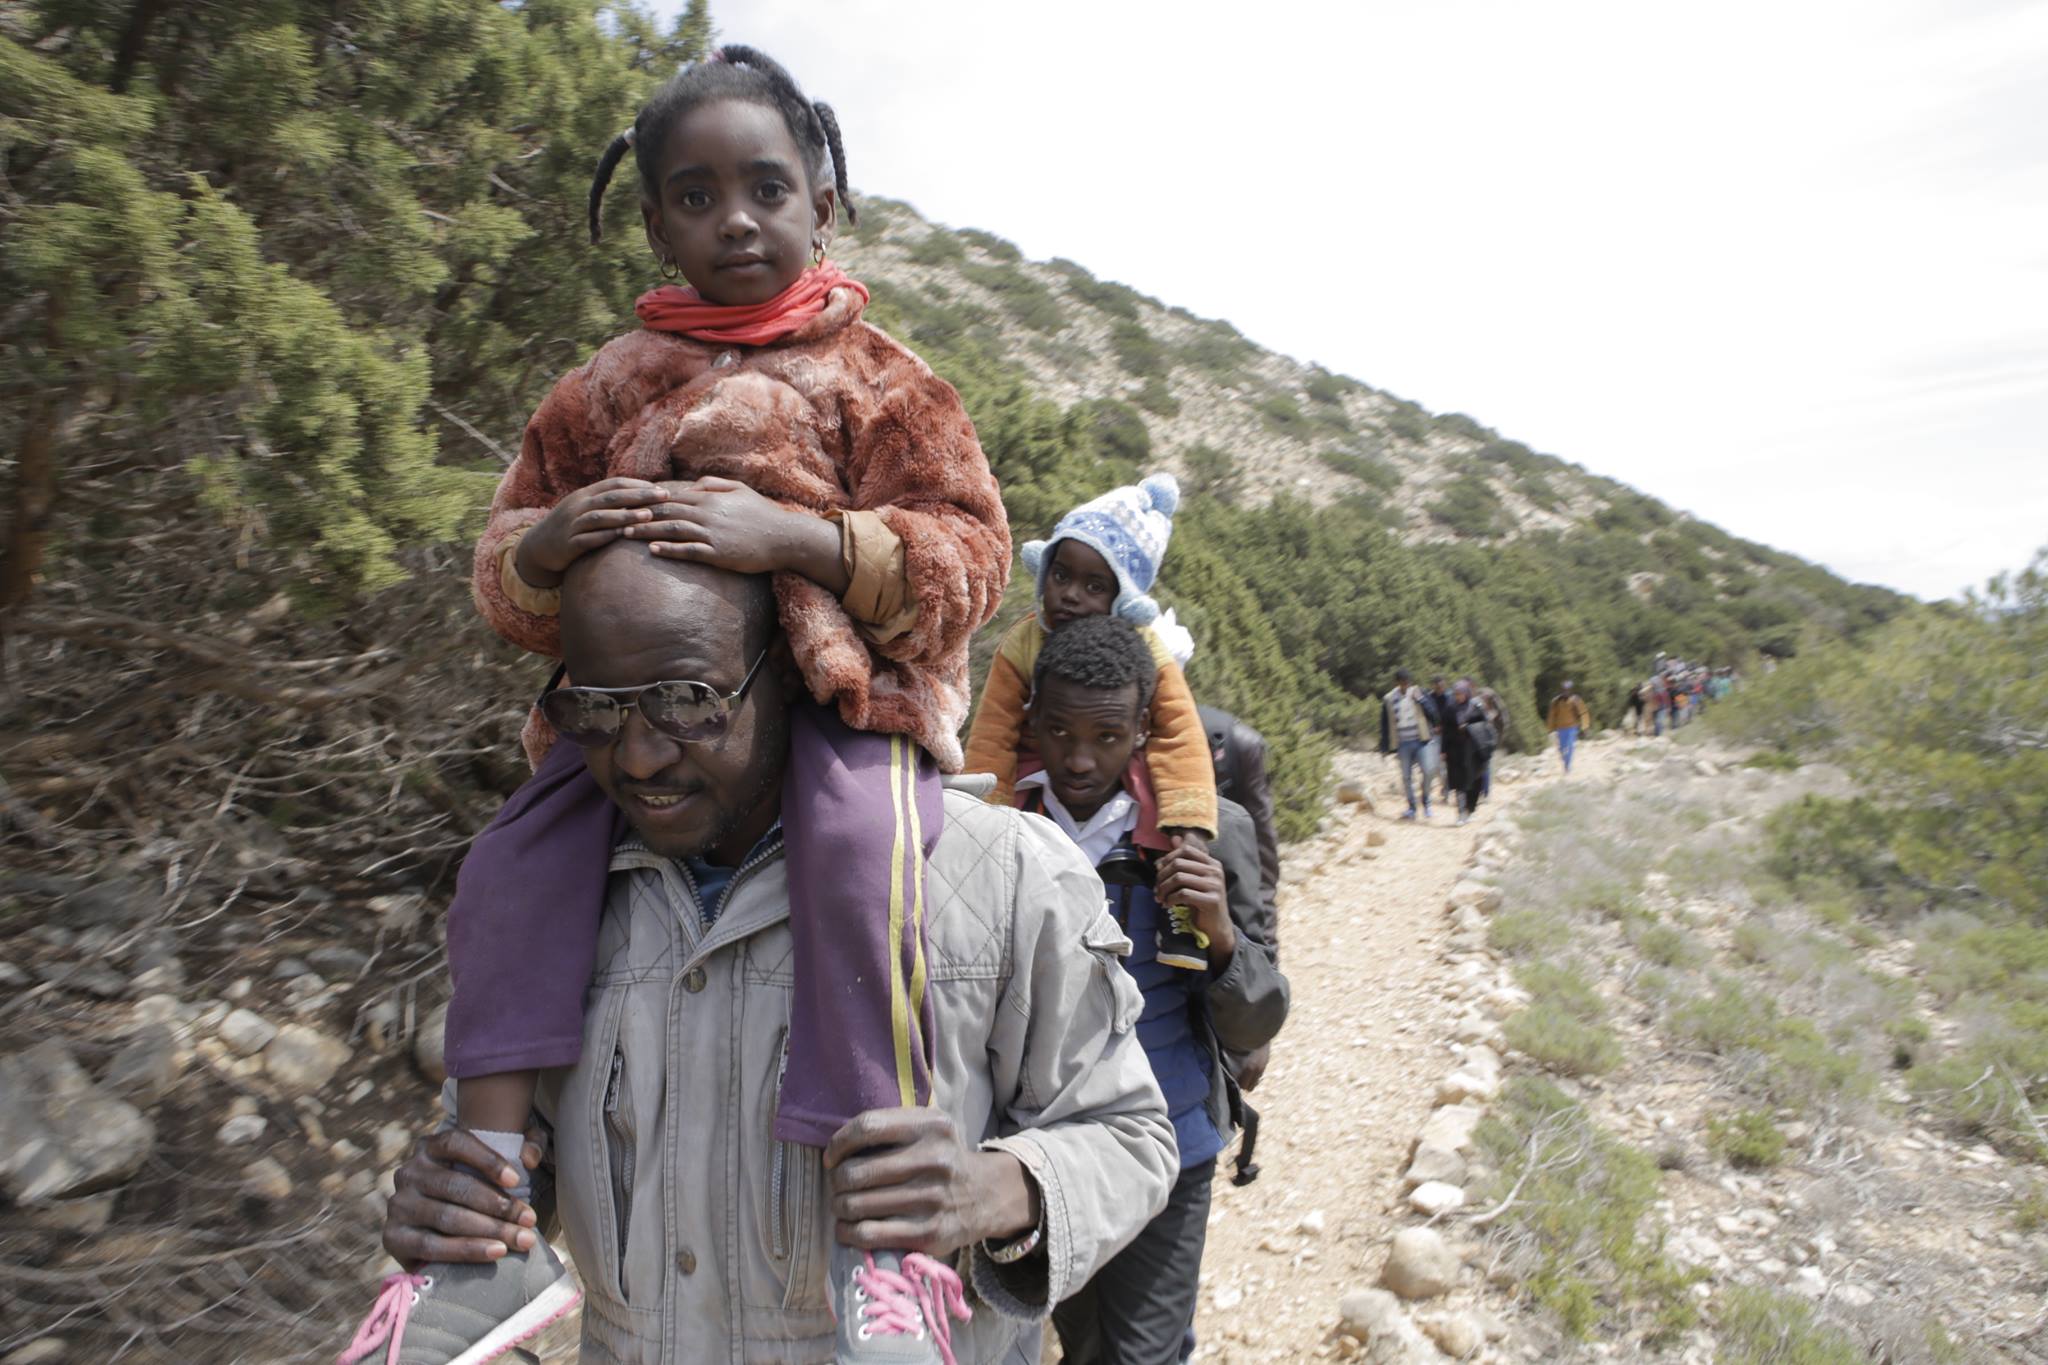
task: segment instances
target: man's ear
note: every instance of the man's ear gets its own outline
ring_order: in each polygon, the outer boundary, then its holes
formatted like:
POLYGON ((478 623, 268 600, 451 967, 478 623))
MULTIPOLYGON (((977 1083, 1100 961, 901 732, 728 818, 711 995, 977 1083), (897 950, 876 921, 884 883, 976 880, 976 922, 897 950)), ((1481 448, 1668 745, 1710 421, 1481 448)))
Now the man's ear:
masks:
POLYGON ((1147 714, 1148 708, 1141 708, 1135 727, 1134 751, 1144 749, 1149 738, 1149 719, 1147 714))

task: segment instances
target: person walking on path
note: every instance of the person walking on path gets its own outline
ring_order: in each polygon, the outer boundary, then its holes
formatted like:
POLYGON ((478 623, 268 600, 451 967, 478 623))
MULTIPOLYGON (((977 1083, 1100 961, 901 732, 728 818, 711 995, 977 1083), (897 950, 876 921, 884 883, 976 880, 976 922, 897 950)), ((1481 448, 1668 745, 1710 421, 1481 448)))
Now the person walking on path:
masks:
POLYGON ((1562 682, 1561 691, 1552 699, 1548 710, 1547 725, 1550 732, 1555 735, 1565 771, 1570 773, 1576 743, 1582 731, 1590 729, 1590 716, 1584 701, 1576 692, 1572 680, 1562 682))
MULTIPOLYGON (((536 1127, 509 1159, 452 1122, 424 1139, 395 1174, 383 1243, 410 1271, 387 1280, 385 1309, 346 1356, 425 1362, 493 1304, 517 1303, 537 1276, 551 1215, 559 1218, 584 1286, 581 1360, 701 1365, 742 1361, 1037 1362, 1042 1322, 1163 1210, 1180 1170, 1172 1123, 1144 1043, 1139 992, 1117 958, 1131 946, 1107 913, 1094 867, 1053 824, 984 803, 975 790, 930 791, 900 771, 894 798, 928 829, 945 806, 923 890, 937 1020, 933 1100, 857 1114, 821 1150, 775 1139, 778 1095, 798 1078, 789 1048, 793 1019, 814 1005, 791 970, 795 881, 785 820, 807 772, 793 732, 810 695, 766 578, 660 557, 622 540, 577 558, 562 583, 562 647, 584 701, 578 757, 618 815, 582 1022, 592 1043, 572 1065, 543 1072, 536 1127), (830 1268, 850 1258, 857 1292, 841 1298, 830 1268), (688 708, 666 704, 671 690, 697 698, 688 708)), ((518 1337, 506 1335, 461 1359, 494 1359, 518 1337)), ((506 943, 505 951, 560 952, 558 943, 506 943)))
POLYGON ((1055 825, 1103 875, 1105 920, 1128 940, 1126 966, 1143 996, 1135 1030, 1163 1093, 1178 1144, 1179 1174, 1165 1208, 1052 1315, 1067 1365, 1176 1365, 1194 1316, 1216 1161, 1228 1145, 1235 1105, 1224 1053, 1250 1051, 1268 1042, 1286 1020, 1289 989, 1260 933, 1259 866, 1252 820, 1240 806, 1218 800, 1218 836, 1207 848, 1163 835, 1145 758, 1146 720, 1158 670, 1150 646, 1129 622, 1096 615, 1052 633, 1035 662, 1028 718, 1041 771, 1018 778, 1015 802, 1055 825), (1205 972, 1193 974, 1157 961, 1154 928, 1168 903, 1186 906, 1200 930, 1208 960, 1205 972))
POLYGON ((1425 701, 1436 735, 1425 747, 1423 757, 1427 783, 1439 790, 1444 801, 1451 802, 1451 790, 1444 756, 1445 736, 1455 706, 1443 675, 1437 675, 1432 678, 1429 691, 1425 695, 1425 701))
POLYGON ((1632 688, 1627 700, 1627 707, 1630 718, 1631 733, 1637 736, 1641 734, 1646 702, 1646 687, 1642 684, 1638 684, 1632 688))
POLYGON ((1395 674, 1395 685, 1382 698, 1379 750, 1382 755, 1397 754, 1406 801, 1406 809, 1400 819, 1413 821, 1417 812, 1416 769, 1422 768, 1421 809, 1425 820, 1431 815, 1429 770, 1423 759, 1426 747, 1435 737, 1436 726, 1430 714, 1426 695, 1414 684, 1410 671, 1403 667, 1395 674))
POLYGON ((1471 680, 1460 678, 1452 691, 1450 717, 1444 727, 1443 744, 1449 786, 1457 801, 1458 826, 1467 823, 1484 793, 1485 781, 1492 754, 1498 742, 1498 734, 1481 703, 1474 694, 1471 680))

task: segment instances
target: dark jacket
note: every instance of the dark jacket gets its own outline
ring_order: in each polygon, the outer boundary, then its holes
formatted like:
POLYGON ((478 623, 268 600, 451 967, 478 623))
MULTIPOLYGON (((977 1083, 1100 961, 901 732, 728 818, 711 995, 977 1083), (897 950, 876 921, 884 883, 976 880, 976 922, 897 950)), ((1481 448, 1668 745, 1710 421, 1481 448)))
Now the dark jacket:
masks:
POLYGON ((1257 875, 1256 835, 1251 817, 1244 807, 1219 795, 1219 835, 1210 850, 1224 868, 1230 914, 1239 939, 1230 967, 1198 998, 1207 1017, 1212 1064, 1210 1115, 1226 1138, 1244 1119, 1236 1077, 1245 1057, 1270 1042, 1284 1024, 1292 1000, 1288 981, 1278 968, 1276 948, 1266 940, 1261 926, 1266 916, 1257 875))
MULTIPOLYGON (((1209 849, 1225 871, 1228 908, 1238 940, 1230 965, 1219 975, 1204 974, 1191 1007, 1196 1032, 1210 1054, 1211 1090, 1207 1106, 1210 1119, 1227 1140, 1236 1125, 1240 1108, 1230 1059, 1262 1047, 1279 1031, 1289 1012, 1291 991, 1264 933, 1256 834, 1250 814, 1237 802, 1218 798, 1219 830, 1209 849)), ((1036 814, 1043 812, 1034 791, 1027 789, 1017 797, 1021 808, 1036 814)))
POLYGON ((1482 753, 1467 732, 1474 723, 1482 721, 1493 724, 1478 698, 1474 697, 1461 706, 1454 703, 1451 709, 1451 718, 1443 733, 1443 753, 1450 787, 1454 790, 1466 790, 1474 786, 1490 758, 1490 751, 1482 753))
POLYGON ((1268 746, 1261 733, 1229 712, 1206 705, 1198 709, 1209 739, 1217 795, 1241 805, 1250 817, 1256 838, 1264 939, 1278 960, 1277 884, 1281 866, 1274 803, 1268 778, 1268 746))

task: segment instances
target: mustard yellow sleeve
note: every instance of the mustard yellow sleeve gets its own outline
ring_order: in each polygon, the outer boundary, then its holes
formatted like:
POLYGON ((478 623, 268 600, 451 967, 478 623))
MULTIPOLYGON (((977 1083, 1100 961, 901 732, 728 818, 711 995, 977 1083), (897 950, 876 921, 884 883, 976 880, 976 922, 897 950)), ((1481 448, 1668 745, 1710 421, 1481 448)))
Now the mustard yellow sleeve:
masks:
POLYGON ((841 563, 850 581, 842 601, 849 615, 874 644, 885 644, 907 633, 917 623, 918 603, 909 580, 904 543, 876 512, 864 510, 839 510, 827 515, 841 527, 841 563))
POLYGON ((526 582, 517 572, 516 555, 519 545, 531 527, 521 527, 508 536, 500 551, 500 582, 506 597, 514 606, 531 613, 544 616, 559 616, 561 590, 537 588, 526 582))
POLYGON ((1161 664, 1150 712, 1151 733, 1146 746, 1146 760, 1159 805, 1159 822, 1162 827, 1192 828, 1213 839, 1218 829, 1217 800, 1213 766, 1207 736, 1195 702, 1180 666, 1169 659, 1161 664))
POLYGON ((1025 709, 1028 699, 1028 681, 1006 652, 999 652, 992 665, 970 729, 965 751, 964 772, 994 774, 998 783, 987 799, 993 804, 1008 805, 1013 802, 1018 763, 1017 753, 1022 737, 1025 709))

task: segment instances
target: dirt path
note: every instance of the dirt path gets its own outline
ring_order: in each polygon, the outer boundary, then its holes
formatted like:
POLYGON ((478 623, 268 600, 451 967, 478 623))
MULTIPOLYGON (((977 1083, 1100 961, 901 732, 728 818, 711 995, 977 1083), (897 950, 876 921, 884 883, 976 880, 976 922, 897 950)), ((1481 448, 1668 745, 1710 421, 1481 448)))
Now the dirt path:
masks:
MULTIPOLYGON (((1450 927, 1443 903, 1479 835, 1530 793, 1560 777, 1556 758, 1508 760, 1531 775, 1494 785, 1492 798, 1462 830, 1440 810, 1432 823, 1402 823, 1397 773, 1376 755, 1348 754, 1339 759, 1339 775, 1365 784, 1376 811, 1340 804, 1322 836, 1287 849, 1280 911, 1283 964, 1293 988, 1292 1013, 1255 1102, 1265 1119, 1256 1154, 1263 1174, 1247 1188, 1229 1184, 1230 1158, 1219 1164, 1197 1324, 1198 1360, 1241 1362, 1308 1360, 1323 1341, 1344 1292, 1373 1284, 1391 1234, 1409 1220, 1399 1184, 1413 1138, 1430 1112, 1435 1086, 1454 1059, 1449 1042, 1456 1008, 1442 997, 1450 970, 1443 957, 1450 927)), ((1609 745, 1581 745, 1573 781, 1596 775, 1611 761, 1609 745)))

